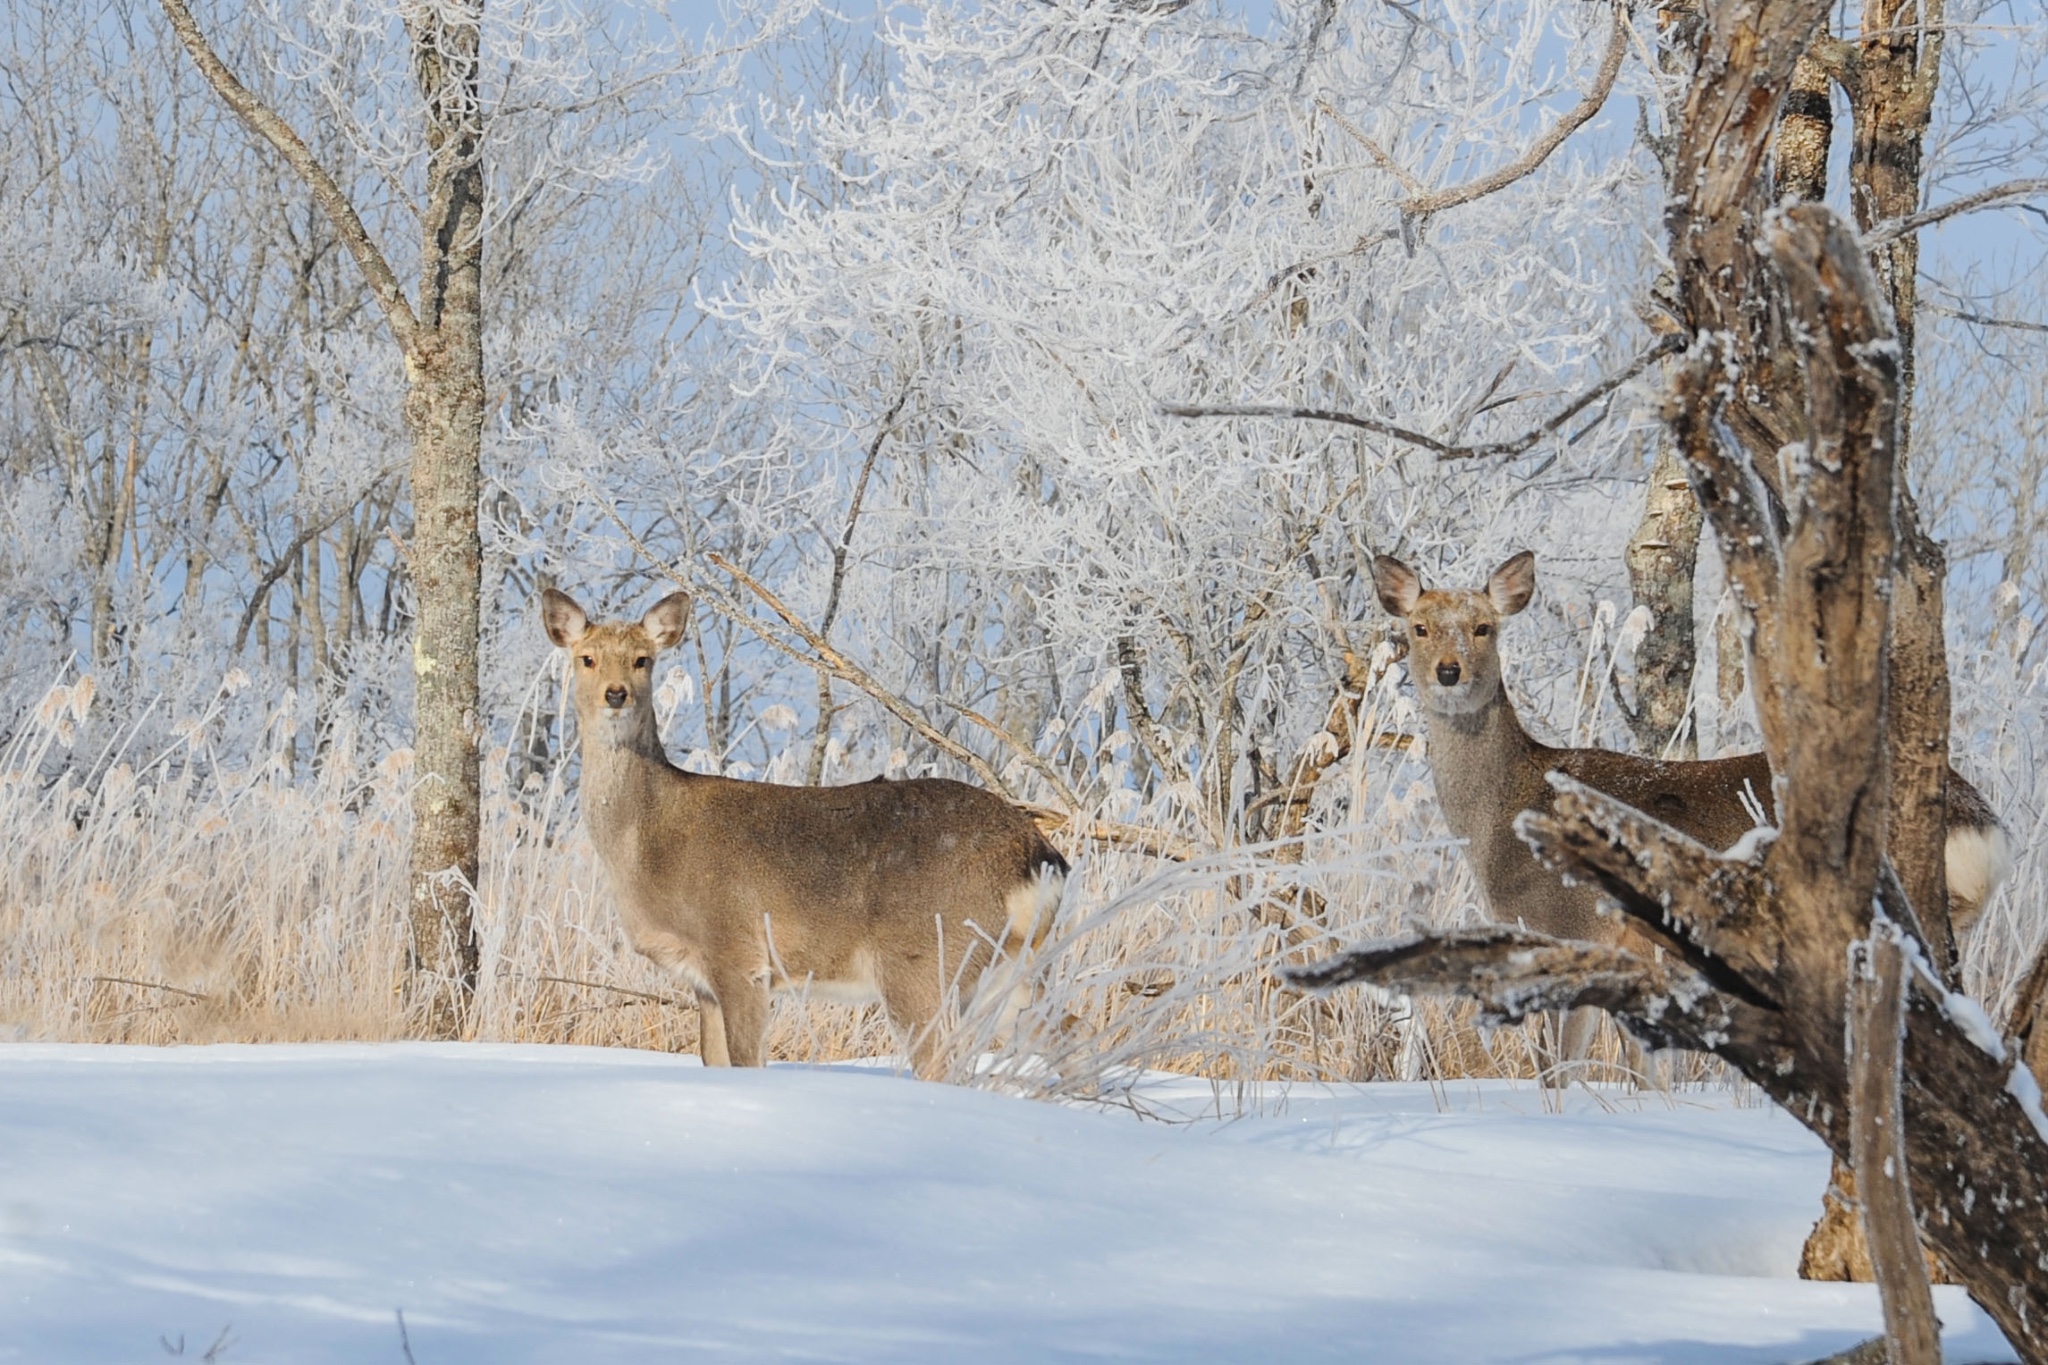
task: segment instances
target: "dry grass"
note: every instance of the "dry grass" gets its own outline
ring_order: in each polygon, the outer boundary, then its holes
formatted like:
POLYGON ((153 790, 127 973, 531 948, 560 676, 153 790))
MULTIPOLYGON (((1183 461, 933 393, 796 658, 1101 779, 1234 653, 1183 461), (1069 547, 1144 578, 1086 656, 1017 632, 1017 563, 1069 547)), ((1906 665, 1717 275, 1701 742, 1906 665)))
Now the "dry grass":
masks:
MULTIPOLYGON (((62 772, 63 746, 90 699, 61 687, 0 761, 0 1032, 17 1039, 150 1043, 399 1038, 410 1031, 399 993, 404 947, 408 757, 361 762, 341 748, 326 753, 316 775, 294 781, 282 755, 240 770, 213 762, 202 723, 174 751, 114 764, 89 785, 62 772)), ((1041 962, 1042 990, 1008 1038, 997 1039, 987 1011, 963 1019, 960 1055, 992 1060, 1006 1087, 1041 1093, 1103 1094, 1140 1067, 1180 1070, 1243 1086, 1270 1080, 1535 1076, 1538 1054, 1524 1029, 1482 1033, 1464 1008, 1350 994, 1312 1001, 1274 987, 1275 963, 1376 934, 1476 920, 1476 894, 1461 853, 1435 834, 1428 785, 1416 757, 1370 742, 1325 779, 1322 798, 1348 825, 1311 836, 1297 862, 1273 849, 1245 849, 1178 866, 1107 848, 1068 850, 1077 864, 1059 929, 1041 962), (1279 898, 1309 889, 1329 906, 1322 924, 1283 926, 1270 911, 1279 898)), ((483 972, 468 1027, 475 1039, 696 1050, 697 1018, 687 992, 629 951, 606 898, 603 874, 559 790, 487 795, 485 873, 478 900, 483 972)), ((833 1060, 897 1050, 879 1011, 785 997, 778 1005, 770 1045, 778 1059, 833 1060)), ((2030 856, 1972 952, 1977 985, 1995 999, 2033 946, 2015 905, 2035 902, 2041 869, 2030 856)), ((1719 1075, 1705 1062, 1687 1061, 1677 1080, 1719 1075)), ((1602 1060, 1620 1062, 1619 1040, 1607 1035, 1602 1060)))

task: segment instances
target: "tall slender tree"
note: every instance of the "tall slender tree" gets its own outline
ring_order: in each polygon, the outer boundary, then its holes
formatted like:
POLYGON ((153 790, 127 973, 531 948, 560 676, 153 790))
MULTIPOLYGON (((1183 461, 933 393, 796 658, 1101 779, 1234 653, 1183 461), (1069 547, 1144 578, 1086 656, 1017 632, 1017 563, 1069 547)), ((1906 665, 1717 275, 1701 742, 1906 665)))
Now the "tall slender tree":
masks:
POLYGON ((480 797, 478 657, 482 561, 478 519, 484 403, 483 354, 484 175, 481 74, 482 0, 409 0, 400 7, 419 93, 426 167, 422 193, 414 208, 421 231, 418 288, 411 299, 349 193, 298 132, 226 65, 183 0, 160 0, 167 18, 208 84, 235 115, 278 153, 306 185, 355 261, 401 352, 407 384, 403 415, 411 444, 414 529, 408 564, 415 590, 415 777, 410 887, 411 949, 407 989, 426 1032, 455 1037, 478 964, 471 898, 478 874, 480 797))

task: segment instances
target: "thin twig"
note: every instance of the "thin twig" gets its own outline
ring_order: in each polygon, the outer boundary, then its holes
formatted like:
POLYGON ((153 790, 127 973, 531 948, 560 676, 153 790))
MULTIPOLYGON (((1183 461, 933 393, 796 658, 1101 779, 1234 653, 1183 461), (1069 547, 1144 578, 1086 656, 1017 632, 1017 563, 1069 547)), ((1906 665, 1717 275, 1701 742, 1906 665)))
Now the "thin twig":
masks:
POLYGON ((765 587, 714 552, 706 556, 763 598, 814 652, 796 647, 714 585, 688 578, 650 550, 606 499, 596 500, 636 554, 723 616, 806 668, 827 671, 865 692, 910 729, 969 768, 984 784, 1008 798, 1014 795, 988 762, 935 727, 905 701, 886 689, 828 645, 820 650, 814 633, 780 603, 765 587))
POLYGON ((95 975, 89 978, 92 982, 107 984, 119 984, 133 987, 158 990, 186 997, 194 1001, 204 1001, 211 998, 206 994, 157 982, 133 979, 123 977, 95 975))
POLYGON ((592 989, 604 990, 646 1001, 676 1008, 696 1008, 695 1003, 678 1000, 672 997, 620 987, 609 983, 541 974, 530 978, 537 981, 592 989))
POLYGON ((1328 98, 1317 99, 1316 108, 1335 122, 1366 150, 1368 154, 1382 169, 1396 178, 1412 200, 1426 197, 1429 192, 1413 175, 1395 161, 1393 157, 1336 108, 1328 98))
POLYGON ((1565 426, 1571 419, 1645 371, 1655 360, 1682 349, 1683 339, 1675 334, 1660 338, 1620 370, 1604 378, 1539 425, 1511 439, 1470 445, 1455 444, 1379 419, 1330 410, 1276 405, 1165 405, 1161 410, 1165 415, 1187 418, 1224 417, 1265 417, 1320 421, 1357 428, 1424 448, 1442 459, 1474 459, 1521 455, 1565 426))
MULTIPOLYGON (((245 646, 250 630, 258 613, 267 603, 268 593, 299 561, 299 557, 307 545, 355 511, 359 503, 349 503, 339 507, 320 520, 304 528, 291 544, 259 578, 239 621, 231 653, 239 657, 245 646)), ((406 559, 409 571, 412 567, 410 555, 387 528, 387 533, 406 559)), ((378 474, 378 480, 397 471, 395 466, 388 466, 378 474)))
POLYGON ((1094 842, 1139 852, 1165 861, 1186 862, 1207 856, 1213 851, 1181 836, 1163 830, 1111 821, 1089 820, 1040 805, 1019 803, 1021 807, 1048 836, 1063 834, 1077 841, 1094 842))
POLYGON ((2013 200, 2048 195, 2048 176, 2013 181, 1987 188, 1941 205, 1874 225, 1861 239, 1866 250, 1872 250, 1924 227, 1956 215, 1998 205, 2013 200))
POLYGON ((2016 319, 2000 318, 1922 301, 1917 306, 1922 310, 1980 326, 2048 333, 2048 324, 2016 319))
MULTIPOLYGON (((813 657, 805 660, 811 667, 824 669, 866 692, 923 737, 970 767, 985 784, 1009 797, 1014 794, 989 762, 937 729, 903 699, 887 689, 816 634, 765 585, 717 552, 707 552, 705 559, 733 577, 765 603, 811 649, 813 657)), ((805 656, 766 635, 760 636, 800 659, 805 656)), ((1080 805, 1061 781, 1062 794, 1076 806, 1080 805)), ((742 623, 751 623, 752 618, 742 614, 742 623)))
POLYGON ((415 350, 420 325, 394 271, 362 221, 348 195, 295 130, 239 80, 215 52, 183 0, 159 0, 174 32, 209 85, 236 116, 275 150, 309 188, 361 270, 396 339, 409 355, 415 350))
POLYGON ((1537 139, 1521 157, 1492 173, 1457 187, 1413 196, 1401 204, 1401 213, 1412 218, 1423 218, 1494 193, 1537 169, 1570 135, 1591 119, 1603 107, 1615 84, 1629 44, 1630 34, 1627 4, 1613 4, 1613 30, 1594 84, 1578 105, 1564 115, 1547 133, 1537 139))
MULTIPOLYGON (((847 562, 870 481, 881 450, 914 390, 912 381, 906 380, 896 399, 884 415, 868 447, 851 499, 845 527, 832 553, 832 569, 827 600, 816 634, 828 641, 840 609, 847 562)), ((819 671, 819 713, 814 741, 807 768, 807 785, 817 785, 822 779, 832 722, 837 709, 832 700, 830 673, 819 671)))

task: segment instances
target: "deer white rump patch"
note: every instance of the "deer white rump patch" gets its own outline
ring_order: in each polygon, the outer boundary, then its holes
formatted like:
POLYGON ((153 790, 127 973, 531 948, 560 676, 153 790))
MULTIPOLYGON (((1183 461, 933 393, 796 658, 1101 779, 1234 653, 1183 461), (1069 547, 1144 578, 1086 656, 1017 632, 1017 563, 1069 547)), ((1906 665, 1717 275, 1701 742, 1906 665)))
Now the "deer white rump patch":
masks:
POLYGON ((1006 897, 1005 907, 1008 924, 1008 945, 1014 954, 1039 945, 1049 933, 1062 898, 1066 874, 1054 865, 1041 865, 1037 876, 1011 890, 1006 897))
POLYGON ((1968 920, 1958 914, 1954 928, 1959 933, 1968 929, 1998 887, 2011 872, 2012 854, 2009 837, 2003 827, 1992 825, 1983 827, 1951 828, 1945 842, 1945 869, 1952 902, 1958 912, 1968 908, 1968 920))

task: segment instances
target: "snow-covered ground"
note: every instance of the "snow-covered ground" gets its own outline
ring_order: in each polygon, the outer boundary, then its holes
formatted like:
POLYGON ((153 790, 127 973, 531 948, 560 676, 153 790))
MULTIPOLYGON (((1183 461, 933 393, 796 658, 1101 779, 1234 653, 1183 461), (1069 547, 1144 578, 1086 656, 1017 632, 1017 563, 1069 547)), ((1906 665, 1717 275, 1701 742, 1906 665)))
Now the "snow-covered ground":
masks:
MULTIPOLYGON (((172 1049, 0 1046, 0 1359, 45 1362, 163 1361, 167 1353, 230 1362, 335 1361, 450 1362, 724 1360, 999 1362, 1003 1361, 1794 1362, 1821 1356, 1877 1329, 1879 1308, 1869 1287, 1802 1284, 1792 1271, 1826 1171, 1821 1147, 1787 1117, 1715 1094, 1668 1101, 1574 1094, 1562 1114, 1544 1113, 1534 1090, 1489 1084, 1295 1088, 1263 1117, 1176 1123, 919 1083, 867 1067, 711 1073, 687 1058, 609 1050, 475 1046, 235 1046, 172 1049)), ((1951 1361, 2011 1360, 1995 1329, 1955 1288, 1936 1290, 1951 1361)), ((1148 1104, 1186 1115, 1216 1102, 1207 1084, 1161 1079, 1145 1088, 1148 1104)))

